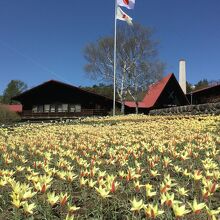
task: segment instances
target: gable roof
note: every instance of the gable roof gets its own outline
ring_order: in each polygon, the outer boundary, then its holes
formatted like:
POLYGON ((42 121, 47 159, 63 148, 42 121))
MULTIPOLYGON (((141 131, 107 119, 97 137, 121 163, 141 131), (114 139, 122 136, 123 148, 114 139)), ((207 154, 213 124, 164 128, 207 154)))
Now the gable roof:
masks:
POLYGON ((168 82, 173 75, 174 77, 174 74, 172 73, 170 74, 169 74, 161 80, 158 82, 149 86, 149 89, 144 98, 143 101, 146 105, 147 108, 149 108, 153 107, 161 94, 165 87, 168 82))
POLYGON ((108 97, 98 94, 94 92, 89 91, 75 86, 62 82, 55 80, 50 80, 48 81, 47 81, 26 91, 14 97, 12 97, 12 99, 17 100, 18 100, 22 97, 31 92, 37 89, 48 85, 53 84, 61 85, 67 87, 71 89, 74 89, 80 91, 84 93, 95 95, 95 96, 104 98, 110 101, 111 101, 113 100, 108 97))
MULTIPOLYGON (((141 108, 150 108, 154 106, 161 94, 171 77, 175 75, 172 73, 171 73, 169 74, 161 80, 156 83, 153 84, 149 86, 149 88, 146 94, 141 102, 138 102, 138 107, 141 108)), ((136 106, 135 102, 127 101, 125 103, 126 106, 131 107, 136 107, 136 106)))

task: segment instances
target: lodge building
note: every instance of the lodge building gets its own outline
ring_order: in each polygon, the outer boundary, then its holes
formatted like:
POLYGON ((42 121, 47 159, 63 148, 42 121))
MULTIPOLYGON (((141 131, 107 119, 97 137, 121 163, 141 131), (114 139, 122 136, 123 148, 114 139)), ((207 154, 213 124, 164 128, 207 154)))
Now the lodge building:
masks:
MULTIPOLYGON (((109 115, 112 110, 113 100, 107 97, 61 82, 53 80, 50 80, 24 92, 12 99, 18 101, 22 104, 22 111, 19 106, 19 113, 23 119, 27 120, 30 119, 46 119, 71 118, 85 116, 102 116, 109 115)), ((161 80, 151 85, 148 90, 147 90, 143 99, 137 103, 130 101, 125 101, 125 113, 135 113, 136 104, 138 105, 139 113, 143 113, 148 114, 150 110, 157 109, 166 108, 174 106, 182 106, 192 104, 201 104, 209 102, 215 102, 220 101, 220 85, 218 85, 197 91, 188 94, 184 94, 183 90, 173 73, 169 74, 161 80)), ((121 103, 116 101, 116 107, 120 109, 121 103)))
MULTIPOLYGON (((170 73, 165 77, 161 80, 149 86, 148 90, 145 95, 142 101, 138 102, 138 106, 140 114, 141 113, 148 113, 150 110, 155 109, 165 108, 175 106, 180 106, 187 105, 190 103, 189 102, 183 91, 180 86, 174 74, 170 73)), ((128 107, 127 110, 128 113, 135 113, 136 103, 131 101, 128 101, 124 104, 128 107)))
MULTIPOLYGON (((112 111, 113 101, 112 99, 85 90, 65 83, 53 80, 50 80, 31 89, 26 91, 12 99, 18 101, 22 104, 22 111, 20 114, 23 119, 39 119, 68 118, 84 116, 102 116, 107 115, 112 111)), ((143 100, 138 103, 139 112, 147 114, 151 109, 185 105, 189 104, 187 99, 174 75, 175 74, 169 74, 158 82, 150 86, 143 100)), ((134 113, 135 111, 136 103, 129 101, 125 101, 125 113, 134 113)), ((116 101, 116 105, 119 109, 122 105, 116 101)))
MULTIPOLYGON (((83 116, 87 116, 98 115, 103 116, 108 114, 111 110, 113 103, 112 99, 106 97, 95 93, 89 92, 85 90, 65 83, 53 80, 50 80, 23 93, 13 98, 13 100, 19 101, 22 105, 22 111, 21 115, 23 119, 46 118, 67 118, 83 116)), ((115 103, 118 105, 120 103, 115 103)))
POLYGON ((211 103, 215 103, 220 102, 220 84, 215 84, 217 85, 210 86, 206 88, 200 89, 187 94, 188 95, 186 95, 191 104, 196 104, 194 105, 200 104, 211 103))

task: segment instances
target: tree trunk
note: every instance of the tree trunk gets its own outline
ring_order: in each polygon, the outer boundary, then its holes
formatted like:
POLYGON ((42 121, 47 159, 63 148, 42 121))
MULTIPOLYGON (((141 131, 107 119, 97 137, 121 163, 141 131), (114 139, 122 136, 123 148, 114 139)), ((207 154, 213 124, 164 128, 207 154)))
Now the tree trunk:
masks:
MULTIPOLYGON (((136 100, 134 100, 136 105, 135 110, 136 110, 136 114, 138 114, 138 84, 136 80, 135 85, 135 96, 134 94, 135 99, 136 100)), ((135 71, 136 73, 136 69, 135 67, 135 71)))
POLYGON ((124 86, 126 74, 125 68, 126 70, 126 63, 124 63, 123 69, 123 73, 121 83, 121 112, 124 116, 125 108, 125 103, 124 100, 125 102, 124 98, 125 100, 124 90, 124 86))
POLYGON ((123 100, 121 103, 121 112, 124 116, 125 110, 125 105, 123 100))
POLYGON ((136 100, 135 104, 136 103, 135 111, 137 115, 139 113, 138 110, 138 102, 136 100))

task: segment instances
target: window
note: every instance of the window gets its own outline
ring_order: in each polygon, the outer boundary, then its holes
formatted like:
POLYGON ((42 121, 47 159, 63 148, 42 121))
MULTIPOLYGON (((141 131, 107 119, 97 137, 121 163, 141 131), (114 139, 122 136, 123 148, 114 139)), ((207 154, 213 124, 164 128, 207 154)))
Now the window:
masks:
POLYGON ((44 107, 44 112, 47 113, 50 111, 50 105, 49 104, 45 104, 44 107))
POLYGON ((57 111, 60 112, 68 112, 68 104, 59 104, 57 107, 57 111))
POLYGON ((32 112, 35 113, 37 113, 38 107, 37 106, 33 106, 32 108, 32 112))
POLYGON ((50 112, 54 113, 56 110, 55 105, 52 104, 50 107, 50 112))
POLYGON ((42 113, 43 111, 43 105, 39 105, 41 106, 38 106, 38 113, 42 113))
POLYGON ((79 105, 75 105, 75 112, 81 112, 81 105, 77 104, 79 105))
POLYGON ((62 104, 59 104, 57 107, 57 109, 58 113, 62 112, 62 104))
POLYGON ((68 104, 62 104, 62 111, 64 112, 68 112, 68 104))
POLYGON ((69 104, 69 112, 75 112, 75 105, 71 104, 70 106, 69 104))
POLYGON ((79 104, 70 104, 69 107, 69 112, 81 112, 81 105, 79 104))

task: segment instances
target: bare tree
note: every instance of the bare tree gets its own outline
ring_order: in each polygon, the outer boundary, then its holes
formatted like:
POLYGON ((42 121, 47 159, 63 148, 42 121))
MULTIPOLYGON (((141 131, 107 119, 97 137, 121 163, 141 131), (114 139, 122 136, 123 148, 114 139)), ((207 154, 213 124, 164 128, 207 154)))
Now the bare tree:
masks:
POLYGON ((152 63, 143 62, 138 65, 134 64, 133 68, 132 68, 130 73, 128 75, 128 91, 130 95, 135 103, 135 111, 137 115, 139 106, 138 105, 140 92, 149 90, 148 89, 149 85, 161 79, 164 69, 164 64, 160 62, 156 62, 152 63))
MULTIPOLYGON (((135 24, 132 26, 120 25, 118 29, 117 40, 117 59, 116 82, 117 93, 121 103, 121 112, 124 113, 125 99, 129 92, 137 104, 137 98, 139 90, 147 87, 148 84, 153 82, 158 79, 163 71, 164 66, 160 61, 156 61, 157 55, 157 42, 152 40, 152 30, 144 27, 139 24, 135 24)), ((97 42, 88 44, 85 48, 84 55, 87 62, 84 70, 89 74, 91 78, 104 82, 111 83, 113 82, 113 65, 114 67, 113 56, 114 42, 113 37, 105 37, 98 40, 97 42)))

